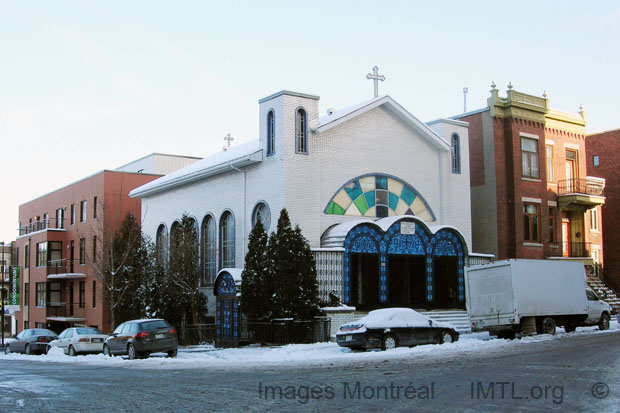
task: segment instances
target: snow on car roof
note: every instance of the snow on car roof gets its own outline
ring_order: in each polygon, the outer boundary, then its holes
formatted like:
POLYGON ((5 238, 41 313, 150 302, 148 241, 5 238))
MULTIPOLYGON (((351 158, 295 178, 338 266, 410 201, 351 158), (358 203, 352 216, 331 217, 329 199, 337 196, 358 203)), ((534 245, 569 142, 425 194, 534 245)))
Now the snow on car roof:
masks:
POLYGON ((429 318, 409 308, 388 308, 371 311, 368 315, 361 318, 354 323, 363 323, 369 328, 390 328, 397 327, 420 326, 429 326, 429 318))

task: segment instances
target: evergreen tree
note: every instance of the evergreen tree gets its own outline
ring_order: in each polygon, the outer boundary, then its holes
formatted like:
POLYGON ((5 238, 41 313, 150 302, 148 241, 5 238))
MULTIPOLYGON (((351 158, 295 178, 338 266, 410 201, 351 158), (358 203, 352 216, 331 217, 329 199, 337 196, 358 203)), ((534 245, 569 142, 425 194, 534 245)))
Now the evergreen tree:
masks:
POLYGON ((200 292, 200 277, 198 247, 198 233, 194 219, 183 213, 179 227, 171 235, 170 260, 168 270, 168 274, 163 283, 164 290, 170 295, 167 300, 166 311, 167 315, 178 314, 185 315, 186 320, 192 324, 198 324, 203 321, 206 311, 206 296, 200 292))
POLYGON ((274 291, 272 303, 272 316, 301 319, 307 319, 319 314, 318 299, 318 287, 315 263, 310 248, 299 227, 292 229, 290 220, 287 211, 283 209, 278 220, 277 230, 270 238, 268 247, 270 270, 269 274, 273 279, 274 291))
POLYGON ((244 269, 242 274, 241 295, 240 311, 250 319, 257 318, 265 318, 269 316, 271 307, 271 298, 273 294, 273 286, 269 284, 272 278, 269 275, 269 264, 267 251, 268 243, 268 237, 261 220, 257 221, 249 236, 248 249, 245 259, 244 269))

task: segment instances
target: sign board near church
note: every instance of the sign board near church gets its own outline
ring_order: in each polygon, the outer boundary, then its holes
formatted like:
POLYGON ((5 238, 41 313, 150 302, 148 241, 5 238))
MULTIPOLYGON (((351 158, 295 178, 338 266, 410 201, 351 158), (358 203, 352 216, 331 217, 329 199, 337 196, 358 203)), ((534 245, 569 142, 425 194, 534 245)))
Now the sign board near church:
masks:
POLYGON ((411 222, 403 221, 401 223, 401 234, 406 235, 414 235, 416 227, 415 222, 411 222))

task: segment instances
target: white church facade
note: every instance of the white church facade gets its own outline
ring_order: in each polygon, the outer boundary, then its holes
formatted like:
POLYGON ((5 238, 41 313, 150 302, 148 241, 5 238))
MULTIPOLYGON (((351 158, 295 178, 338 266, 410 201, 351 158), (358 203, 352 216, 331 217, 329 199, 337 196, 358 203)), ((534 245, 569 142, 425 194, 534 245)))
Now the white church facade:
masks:
POLYGON ((293 225, 298 224, 315 252, 321 297, 326 302, 329 291, 335 291, 344 302, 363 310, 396 305, 424 309, 465 308, 463 271, 471 245, 471 227, 468 140, 468 123, 443 119, 426 124, 421 122, 389 96, 381 96, 342 110, 329 109, 325 115, 319 114, 319 96, 283 91, 259 100, 259 139, 213 155, 133 190, 130 196, 142 198, 143 232, 156 240, 159 253, 165 260, 169 235, 185 212, 194 219, 200 236, 201 269, 204 274, 203 284, 209 299, 209 314, 214 314, 213 282, 221 268, 242 268, 250 230, 258 218, 270 232, 274 230, 281 209, 286 207, 293 225))

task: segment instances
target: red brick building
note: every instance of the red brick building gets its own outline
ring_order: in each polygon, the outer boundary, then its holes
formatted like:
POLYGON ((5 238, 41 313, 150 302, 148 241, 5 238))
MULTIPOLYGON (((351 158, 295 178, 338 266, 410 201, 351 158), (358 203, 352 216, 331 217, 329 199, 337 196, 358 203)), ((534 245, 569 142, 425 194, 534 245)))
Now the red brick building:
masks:
POLYGON ((460 115, 454 118, 469 122, 472 227, 473 251, 495 254, 498 259, 513 258, 545 259, 550 258, 579 259, 587 263, 603 261, 600 215, 596 213, 605 202, 604 191, 605 179, 587 176, 585 138, 586 113, 572 114, 549 109, 549 99, 517 92, 509 85, 505 99, 501 96, 493 84, 486 108, 460 115))
POLYGON ((101 260, 101 247, 116 230, 128 212, 138 217, 142 216, 140 199, 130 199, 128 192, 155 179, 161 175, 108 171, 102 171, 21 205, 19 209, 20 228, 16 243, 21 275, 20 311, 16 313, 19 330, 38 327, 49 328, 57 332, 74 325, 93 326, 105 331, 109 330, 108 320, 103 304, 103 282, 96 272, 97 260, 101 260))
POLYGON ((606 201, 600 214, 602 221, 602 230, 605 234, 603 245, 605 252, 603 278, 615 291, 620 291, 620 251, 618 247, 620 240, 620 129, 591 134, 586 137, 587 166, 588 174, 604 177, 606 181, 606 201))

